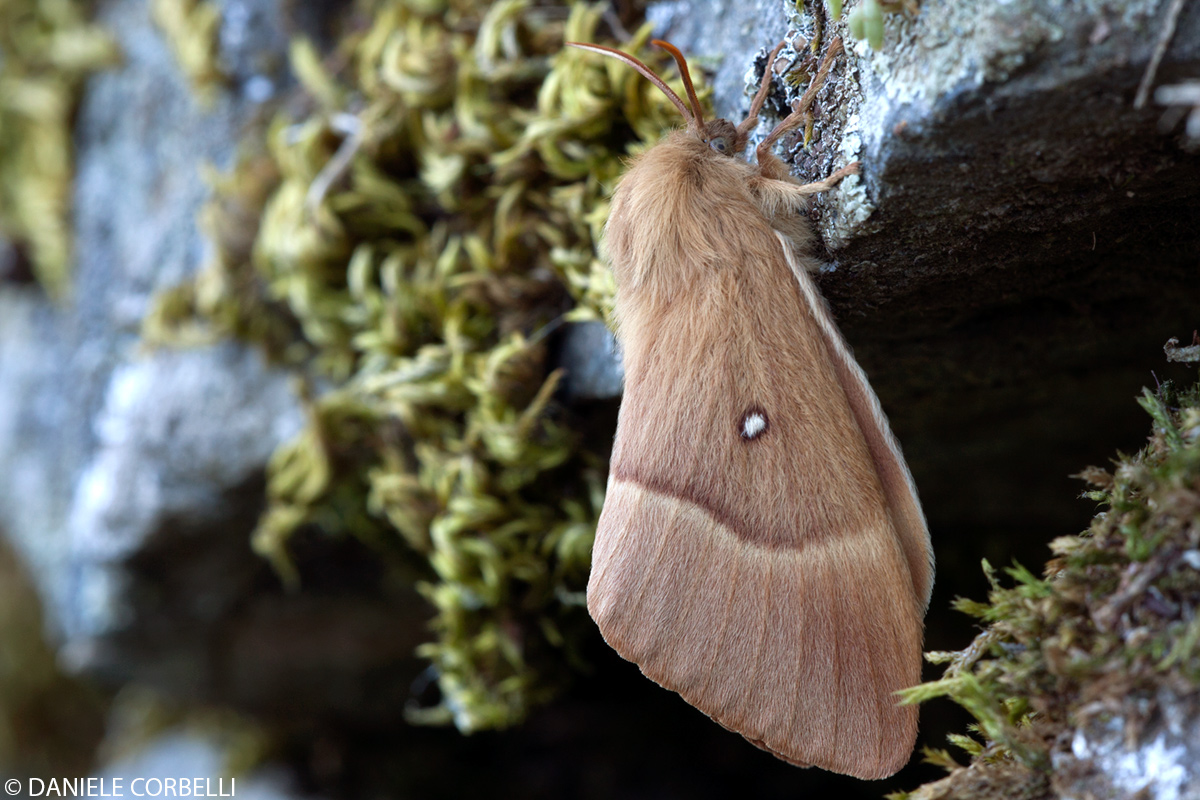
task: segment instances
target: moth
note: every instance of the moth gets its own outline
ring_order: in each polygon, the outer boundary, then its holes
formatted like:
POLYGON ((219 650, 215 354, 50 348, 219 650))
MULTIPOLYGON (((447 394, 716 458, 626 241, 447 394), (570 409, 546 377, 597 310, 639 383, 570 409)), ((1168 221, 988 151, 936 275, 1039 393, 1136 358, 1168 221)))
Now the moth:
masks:
POLYGON ((845 343, 811 277, 820 265, 811 254, 814 235, 803 214, 811 197, 858 169, 856 162, 819 182, 800 185, 770 149, 782 135, 806 122, 810 104, 842 44, 835 39, 799 105, 757 146, 755 165, 739 159, 769 91, 776 46, 745 121, 705 120, 682 55, 669 43, 653 41, 673 54, 683 76, 690 108, 647 65, 620 51, 593 44, 570 45, 622 60, 665 92, 687 123, 631 162, 613 196, 604 244, 617 284, 614 318, 627 369, 605 500, 598 526, 587 593, 587 606, 607 642, 657 683, 676 692, 716 721, 788 762, 871 779, 887 777, 906 763, 915 744, 917 709, 898 705, 895 691, 919 683, 923 624, 932 586, 933 554, 914 482, 876 396, 845 343))

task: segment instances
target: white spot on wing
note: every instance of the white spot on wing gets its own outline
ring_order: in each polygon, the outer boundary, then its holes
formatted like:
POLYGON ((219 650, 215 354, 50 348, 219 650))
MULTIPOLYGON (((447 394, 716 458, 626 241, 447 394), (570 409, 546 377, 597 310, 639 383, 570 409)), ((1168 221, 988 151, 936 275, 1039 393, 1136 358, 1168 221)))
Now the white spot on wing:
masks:
POLYGON ((753 412, 744 417, 742 425, 741 435, 743 438, 752 440, 762 433, 767 428, 767 421, 761 413, 753 412))

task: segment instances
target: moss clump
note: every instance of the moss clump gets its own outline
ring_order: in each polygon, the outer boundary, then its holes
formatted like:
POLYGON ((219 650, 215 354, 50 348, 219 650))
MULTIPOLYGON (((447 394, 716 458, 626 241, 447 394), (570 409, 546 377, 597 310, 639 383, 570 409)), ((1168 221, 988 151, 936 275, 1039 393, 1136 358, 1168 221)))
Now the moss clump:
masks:
MULTIPOLYGON (((847 16, 847 30, 855 40, 867 40, 872 49, 879 50, 883 48, 884 24, 884 15, 905 12, 915 17, 919 10, 919 0, 861 0, 847 16)), ((843 8, 843 0, 829 0, 830 11, 835 19, 840 19, 843 8)))
POLYGON ((227 83, 227 76, 219 61, 219 36, 222 12, 214 3, 201 0, 152 0, 150 7, 152 19, 165 36, 181 69, 188 79, 193 91, 202 104, 211 105, 219 89, 227 83))
POLYGON ((906 796, 913 798, 1051 796, 1056 749, 1071 746, 1060 734, 1079 728, 1100 712, 1129 720, 1147 718, 1164 688, 1179 696, 1200 690, 1200 443, 1200 383, 1185 391, 1165 383, 1156 393, 1146 390, 1139 401, 1153 419, 1153 432, 1140 454, 1119 457, 1112 472, 1091 466, 1081 475, 1093 488, 1085 496, 1106 506, 1083 535, 1058 538, 1050 544, 1055 555, 1040 578, 1018 565, 1005 570, 1013 583, 1005 588, 990 565, 983 563, 992 587, 987 603, 959 599, 955 606, 989 625, 970 647, 957 653, 929 653, 930 661, 949 664, 943 679, 906 691, 909 703, 947 695, 975 716, 977 738, 956 735, 951 741, 974 757, 970 768, 959 767, 944 750, 926 754, 952 770, 949 777, 906 796))
POLYGON ((49 294, 62 297, 69 287, 71 250, 70 199, 73 158, 71 123, 82 83, 90 73, 118 62, 118 49, 108 34, 88 22, 89 3, 66 0, 0 0, 0 233, 26 252, 36 277, 49 294))
MULTIPOLYGON (((411 0, 366 5, 368 24, 347 35, 327 59, 302 40, 292 46, 293 67, 305 90, 304 112, 277 118, 262 145, 251 143, 233 175, 214 179, 215 197, 201 220, 213 241, 212 256, 193 283, 163 295, 146 325, 147 339, 193 343, 232 335, 253 341, 296 369, 306 387, 309 424, 300 436, 277 451, 269 468, 269 505, 253 541, 292 585, 304 583, 288 555, 288 540, 300 526, 315 526, 331 535, 355 535, 396 556, 433 606, 433 638, 419 652, 431 661, 442 701, 411 714, 419 722, 454 722, 463 732, 511 724, 554 690, 561 667, 573 659, 572 638, 590 631, 580 610, 595 524, 603 494, 604 459, 584 449, 568 412, 552 402, 561 375, 547 361, 546 335, 563 319, 604 317, 611 303, 612 280, 595 251, 623 156, 649 146, 680 120, 672 104, 632 69, 563 46, 564 40, 597 41, 603 10, 582 4, 558 7, 524 1, 411 0)), ((650 36, 645 27, 623 48, 640 51, 650 36)))

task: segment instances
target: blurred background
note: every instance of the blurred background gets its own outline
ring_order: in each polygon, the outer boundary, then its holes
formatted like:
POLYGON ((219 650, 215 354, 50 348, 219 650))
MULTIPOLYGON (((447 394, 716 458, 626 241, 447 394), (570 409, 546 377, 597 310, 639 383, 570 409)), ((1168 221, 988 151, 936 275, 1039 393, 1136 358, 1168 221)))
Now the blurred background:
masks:
MULTIPOLYGON (((1199 326, 1200 207, 1195 200, 1200 161, 1181 119, 1190 109, 1133 102, 1163 30, 1157 2, 1128 3, 1122 17, 1081 9, 1048 13, 1020 2, 983 10, 948 0, 906 4, 754 3, 351 0, 0 0, 0 778, 33 778, 236 777, 238 797, 697 797, 726 795, 880 797, 942 776, 919 752, 968 729, 970 715, 947 700, 925 704, 914 761, 891 780, 870 783, 780 763, 656 686, 605 646, 581 605, 620 396, 620 361, 605 325, 614 287, 597 250, 610 192, 625 162, 679 122, 673 105, 629 68, 562 49, 563 41, 597 41, 638 53, 667 76, 677 74, 646 45, 653 31, 684 49, 715 113, 740 120, 771 45, 787 37, 763 130, 802 93, 834 34, 848 46, 818 97, 814 126, 783 144, 784 155, 810 181, 857 157, 865 173, 809 213, 827 248, 820 284, 891 419, 923 496, 938 563, 925 649, 962 650, 979 631, 951 600, 988 594, 980 561, 1042 569, 1050 539, 1083 531, 1096 509, 1072 474, 1141 446, 1150 423, 1133 398, 1157 381, 1192 377, 1162 357, 1162 342, 1199 326)), ((1200 10, 1181 13, 1154 82, 1180 82, 1200 69, 1200 10)))

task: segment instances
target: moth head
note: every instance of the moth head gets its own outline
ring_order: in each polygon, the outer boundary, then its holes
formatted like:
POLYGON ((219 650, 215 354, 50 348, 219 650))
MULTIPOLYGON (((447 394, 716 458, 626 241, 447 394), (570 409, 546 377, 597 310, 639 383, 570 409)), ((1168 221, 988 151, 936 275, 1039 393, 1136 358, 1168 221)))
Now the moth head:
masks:
POLYGON ((735 125, 727 119, 718 118, 709 121, 704 125, 701 137, 702 141, 716 154, 731 157, 740 152, 746 145, 746 136, 740 133, 735 125))
POLYGON ((651 43, 668 51, 676 61, 682 77, 691 109, 661 78, 642 62, 630 55, 616 49, 596 44, 567 42, 567 46, 578 48, 620 60, 637 70, 668 96, 686 120, 689 131, 708 146, 714 152, 720 155, 733 156, 744 148, 747 139, 732 123, 723 119, 715 119, 706 123, 684 56, 676 47, 665 41, 655 39, 651 43))

